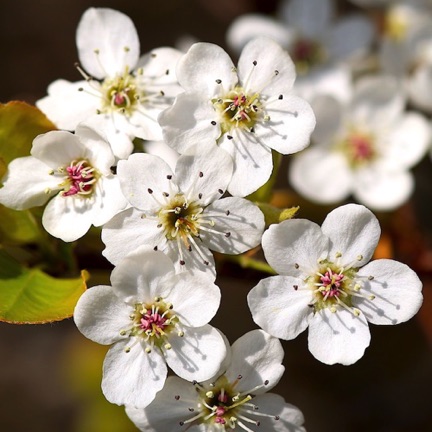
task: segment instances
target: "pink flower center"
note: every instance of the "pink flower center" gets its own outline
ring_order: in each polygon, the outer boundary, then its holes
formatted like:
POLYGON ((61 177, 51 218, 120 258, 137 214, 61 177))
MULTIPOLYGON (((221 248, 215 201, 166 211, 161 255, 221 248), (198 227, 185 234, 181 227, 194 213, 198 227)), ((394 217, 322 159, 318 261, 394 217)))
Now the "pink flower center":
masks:
POLYGON ((89 195, 92 191, 93 185, 97 180, 94 174, 94 168, 89 165, 87 161, 82 160, 78 162, 74 161, 66 168, 68 177, 65 183, 63 183, 69 187, 61 194, 64 196, 70 196, 78 194, 83 195, 89 195))
POLYGON ((374 155, 374 151, 372 143, 370 138, 366 136, 362 135, 354 134, 348 138, 348 142, 353 161, 356 162, 362 162, 370 160, 374 155))
POLYGON ((127 101, 124 93, 122 92, 119 92, 115 93, 113 100, 114 105, 118 106, 122 106, 126 104, 127 101))
POLYGON ((342 282, 344 278, 344 275, 340 273, 334 273, 330 268, 325 274, 320 277, 323 289, 320 290, 325 299, 333 297, 340 295, 342 282))
POLYGON ((165 326, 166 318, 156 312, 154 313, 149 312, 141 317, 140 323, 140 328, 146 331, 152 331, 162 333, 165 326))

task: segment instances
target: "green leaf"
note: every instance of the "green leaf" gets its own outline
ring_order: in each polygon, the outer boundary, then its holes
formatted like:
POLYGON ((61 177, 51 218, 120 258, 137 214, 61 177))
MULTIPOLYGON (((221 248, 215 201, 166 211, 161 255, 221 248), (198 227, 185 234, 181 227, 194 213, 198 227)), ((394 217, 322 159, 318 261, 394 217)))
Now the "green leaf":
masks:
POLYGON ((70 279, 57 279, 44 273, 38 269, 29 269, 24 267, 4 251, 0 249, 0 321, 18 324, 38 324, 62 320, 71 317, 78 299, 86 289, 86 282, 89 274, 85 271, 81 271, 81 277, 70 279))
POLYGON ((282 209, 276 207, 270 204, 259 202, 254 203, 260 208, 264 215, 265 219, 266 226, 279 223, 285 220, 293 218, 299 210, 298 206, 282 209))
POLYGON ((1 222, 0 227, 0 243, 27 243, 36 242, 40 237, 41 228, 37 223, 34 217, 30 211, 18 211, 10 209, 0 205, 0 218, 1 222))
POLYGON ((23 102, 17 101, 12 101, 6 104, 0 104, 0 176, 4 170, 4 166, 17 157, 29 156, 33 140, 38 135, 56 129, 55 125, 47 119, 47 118, 40 110, 33 106, 23 102))

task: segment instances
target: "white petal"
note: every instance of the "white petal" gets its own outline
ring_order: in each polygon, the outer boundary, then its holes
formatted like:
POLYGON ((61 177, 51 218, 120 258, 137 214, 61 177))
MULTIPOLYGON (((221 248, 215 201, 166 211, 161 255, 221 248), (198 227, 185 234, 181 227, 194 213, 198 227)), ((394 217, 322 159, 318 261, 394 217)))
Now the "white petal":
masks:
POLYGON ((211 141, 217 139, 221 133, 220 126, 212 124, 212 121, 218 121, 217 114, 212 104, 207 97, 195 92, 179 94, 171 107, 163 111, 159 116, 159 122, 162 128, 163 136, 166 143, 179 153, 184 153, 188 148, 197 143, 211 141))
POLYGON ((385 259, 373 261, 358 271, 358 276, 368 277, 373 275, 373 280, 366 279, 363 283, 363 287, 361 291, 365 296, 374 295, 375 299, 371 300, 366 298, 356 297, 353 300, 365 315, 368 321, 374 324, 395 324, 409 320, 416 314, 422 303, 422 283, 414 271, 404 264, 396 261, 385 259))
POLYGON ((173 334, 169 339, 172 348, 165 351, 165 355, 167 363, 172 370, 179 376, 189 381, 195 380, 199 382, 212 378, 219 370, 221 364, 226 354, 226 348, 224 340, 218 330, 209 325, 195 328, 191 327, 185 327, 183 338, 173 334))
POLYGON ((171 288, 169 294, 166 298, 172 304, 176 314, 179 318, 181 323, 189 327, 199 327, 208 323, 215 315, 219 307, 221 297, 220 288, 213 283, 213 278, 207 274, 202 272, 196 272, 193 274, 185 271, 178 275, 174 276, 170 279, 171 288), (205 308, 201 307, 205 303, 205 308))
MULTIPOLYGON (((91 116, 97 116, 97 109, 100 108, 100 97, 97 90, 93 88, 85 81, 74 82, 74 83, 64 80, 55 80, 48 88, 48 95, 36 102, 36 106, 60 129, 71 130, 75 130, 78 123, 87 119, 91 116)), ((100 87, 97 82, 93 81, 92 86, 100 87)))
POLYGON ((334 8, 333 2, 329 0, 292 0, 288 1, 284 1, 280 12, 289 26, 299 29, 305 36, 314 38, 318 36, 329 27, 332 16, 333 18, 334 8))
POLYGON ((34 139, 31 154, 35 157, 48 165, 53 169, 69 166, 71 162, 85 158, 86 152, 86 147, 81 141, 79 137, 72 133, 65 131, 51 131, 38 136, 34 139))
POLYGON ((271 39, 264 37, 257 37, 249 42, 244 48, 240 56, 238 64, 238 73, 241 85, 245 88, 246 93, 261 93, 268 96, 276 96, 281 93, 285 93, 291 90, 296 76, 294 63, 286 51, 279 45, 271 39))
POLYGON ((53 236, 61 239, 66 242, 74 241, 86 234, 93 222, 100 206, 100 197, 94 195, 88 198, 83 198, 78 195, 64 197, 58 193, 47 205, 44 211, 42 219, 42 223, 47 232, 53 236))
POLYGON ((216 277, 215 262, 212 252, 206 246, 199 241, 195 240, 195 244, 192 244, 191 250, 188 250, 183 241, 171 240, 167 240, 162 250, 170 257, 174 264, 177 273, 183 273, 183 271, 188 271, 194 273, 204 272, 214 281, 216 277))
POLYGON ((112 174, 110 169, 115 163, 115 158, 112 152, 111 147, 103 134, 103 131, 99 131, 92 122, 90 124, 83 122, 78 125, 75 132, 75 136, 78 137, 80 141, 85 148, 85 153, 83 157, 104 176, 108 176, 112 174))
POLYGON ((113 270, 111 276, 111 281, 117 295, 127 303, 152 302, 155 297, 165 297, 171 290, 174 286, 159 286, 159 283, 162 278, 170 273, 174 274, 174 267, 170 259, 162 252, 155 251, 150 247, 144 246, 133 251, 123 258, 113 270))
POLYGON ((405 98, 398 81, 391 76, 378 75, 374 76, 368 76, 361 79, 356 84, 350 109, 353 124, 367 125, 368 128, 379 131, 384 129, 386 126, 391 127, 398 122, 400 116, 404 109, 405 102, 405 98))
POLYGON ((258 36, 265 36, 273 40, 282 46, 286 48, 293 37, 293 32, 283 24, 270 17, 264 15, 249 13, 251 14, 242 14, 235 19, 228 28, 226 36, 228 45, 235 51, 239 53, 242 49, 249 41, 258 36))
POLYGON ((361 205, 349 204, 337 208, 328 214, 322 225, 322 231, 331 241, 331 249, 329 255, 330 260, 335 261, 335 256, 341 253, 341 261, 344 265, 353 264, 353 267, 361 267, 371 259, 379 240, 381 231, 378 220, 371 211, 361 205))
POLYGON ((167 176, 174 176, 169 166, 159 157, 147 154, 135 153, 130 156, 127 160, 122 160, 118 162, 117 173, 123 193, 127 200, 136 208, 147 211, 155 211, 161 208, 160 202, 164 202, 163 192, 169 192, 173 189, 172 183, 167 176))
POLYGON ((130 70, 134 68, 138 60, 140 48, 138 35, 134 25, 130 18, 124 14, 118 11, 106 8, 89 8, 84 13, 78 25, 76 39, 80 62, 85 70, 90 74, 99 79, 109 76, 112 77, 118 74, 123 74, 127 66, 130 70))
POLYGON ((431 137, 431 128, 429 123, 425 117, 418 113, 414 112, 409 112, 404 115, 394 127, 388 139, 388 146, 385 151, 383 163, 388 169, 392 169, 409 168, 418 163, 425 154, 430 145, 431 137))
POLYGON ((308 324, 308 316, 313 312, 308 305, 313 299, 312 291, 307 289, 297 290, 302 284, 300 279, 287 276, 274 276, 262 280, 250 291, 247 297, 249 307, 251 311, 253 319, 257 325, 273 336, 286 340, 293 339, 307 328, 308 324))
POLYGON ((271 148, 283 154, 291 154, 302 150, 309 145, 310 137, 316 123, 315 116, 309 103, 299 97, 287 95, 279 95, 284 99, 278 99, 268 104, 266 109, 267 113, 270 117, 270 121, 266 122, 258 122, 255 127, 257 138, 271 148))
POLYGON ((339 152, 332 151, 328 148, 315 145, 293 158, 288 172, 290 184, 302 195, 313 202, 324 204, 337 203, 348 197, 351 192, 353 185, 353 178, 351 170, 344 155, 339 152))
POLYGON ((238 254, 246 251, 256 246, 260 243, 265 224, 263 215, 261 211, 256 205, 245 199, 234 197, 227 197, 213 203, 204 211, 204 215, 211 214, 211 219, 216 223, 211 229, 219 233, 205 231, 203 226, 201 236, 204 244, 212 250, 223 253, 232 254, 238 254))
POLYGON ((312 135, 313 142, 320 143, 331 142, 341 126, 346 108, 342 102, 332 95, 324 94, 319 94, 312 100, 311 105, 316 117, 317 123, 312 135))
POLYGON ((315 272, 317 268, 317 263, 319 259, 326 258, 330 245, 330 241, 322 232, 320 227, 316 224, 308 220, 298 219, 290 219, 277 224, 270 225, 267 231, 263 232, 262 245, 266 259, 271 266, 281 275, 300 276, 302 273, 308 275, 315 272))
POLYGON ((108 222, 113 217, 127 207, 127 201, 121 191, 119 182, 117 177, 113 175, 107 177, 103 177, 99 179, 96 185, 96 192, 101 198, 94 204, 95 208, 95 211, 92 223, 95 226, 101 226, 108 222))
POLYGON ((151 353, 146 353, 140 343, 136 345, 129 352, 125 352, 125 348, 129 346, 130 341, 121 341, 116 343, 111 347, 106 356, 103 367, 102 390, 107 400, 114 404, 131 406, 132 407, 143 408, 150 404, 154 399, 157 392, 161 390, 166 380, 167 368, 165 361, 161 353, 156 349, 151 351, 151 353))
POLYGON ((358 14, 352 14, 341 19, 331 28, 326 41, 326 45, 328 48, 329 54, 333 60, 344 60, 355 55, 366 54, 372 43, 374 35, 374 29, 371 21, 365 16, 358 14))
POLYGON ((233 165, 232 159, 228 153, 220 148, 212 141, 206 141, 189 148, 186 154, 180 156, 176 166, 175 175, 178 186, 185 194, 189 199, 194 200, 205 206, 214 201, 220 198, 225 191, 232 177, 233 165))
POLYGON ((236 85, 238 78, 232 62, 228 54, 220 47, 214 44, 208 43, 195 43, 189 50, 178 62, 177 71, 177 77, 181 86, 188 92, 198 92, 210 98, 220 94, 222 89, 229 90, 236 85), (220 79, 221 83, 215 82, 220 79))
POLYGON ((78 301, 74 311, 74 320, 77 327, 86 337, 100 344, 107 345, 125 338, 120 335, 120 331, 130 327, 130 316, 131 308, 119 299, 112 287, 108 286, 96 286, 85 291, 78 301))
POLYGON ((427 66, 420 67, 415 71, 408 83, 408 90, 410 99, 415 106, 429 113, 432 113, 432 104, 431 100, 430 95, 432 91, 432 65, 425 65, 427 66))
POLYGON ((162 141, 144 141, 143 146, 144 152, 149 154, 154 155, 159 157, 167 163, 174 172, 175 167, 179 157, 179 153, 178 153, 169 146, 162 141))
MULTIPOLYGON (((322 94, 331 96, 344 103, 350 103, 352 92, 352 82, 351 73, 347 66, 339 65, 328 65, 330 66, 320 67, 316 69, 312 69, 308 74, 298 77, 294 86, 293 92, 298 95, 309 101, 313 101, 316 96, 322 94)), ((317 120, 318 125, 321 123, 317 120)))
POLYGON ((266 183, 272 173, 273 165, 271 150, 265 143, 263 143, 252 133, 240 130, 236 128, 229 136, 233 139, 229 139, 226 133, 220 143, 220 147, 229 153, 233 159, 234 163, 234 167, 233 176, 229 185, 228 190, 231 195, 243 197, 250 194, 266 183))
POLYGON ((138 73, 138 78, 141 76, 146 83, 151 82, 151 87, 160 88, 163 92, 165 96, 173 97, 183 90, 181 88, 177 83, 176 74, 175 72, 178 61, 184 53, 176 49, 168 47, 155 48, 149 53, 141 57, 138 62, 136 69, 142 68, 142 75, 138 73))
POLYGON ((123 131, 117 128, 112 116, 101 114, 100 115, 92 116, 87 120, 85 122, 86 125, 97 130, 100 134, 104 136, 106 140, 109 144, 114 155, 118 159, 127 159, 133 150, 133 140, 135 136, 130 135, 123 131))
POLYGON ((414 179, 411 173, 407 171, 387 171, 378 165, 374 169, 366 170, 356 177, 354 196, 356 200, 377 211, 387 211, 395 209, 407 201, 414 189, 414 179))
POLYGON ((274 337, 261 330, 252 330, 236 340, 232 346, 232 361, 226 372, 226 375, 229 381, 234 382, 240 374, 242 376, 237 387, 238 391, 251 392, 255 394, 262 394, 274 387, 279 381, 282 376, 285 369, 282 363, 284 352, 280 341, 274 337), (262 386, 261 388, 250 391, 257 386, 262 386), (267 380, 269 382, 264 385, 267 380))
MULTIPOLYGON (((305 432, 303 425, 304 421, 304 417, 300 410, 294 406, 285 402, 284 398, 278 395, 269 393, 257 396, 253 403, 259 408, 258 412, 268 414, 269 416, 261 416, 257 415, 256 419, 260 422, 259 430, 278 432, 305 432), (279 420, 275 420, 274 416, 277 416, 279 420)), ((249 414, 247 416, 254 418, 253 413, 249 414)))
POLYGON ((198 400, 196 391, 194 385, 177 377, 169 376, 163 388, 157 395, 154 401, 144 409, 138 409, 128 406, 126 408, 126 413, 138 428, 142 431, 150 432, 175 431, 179 426, 179 422, 191 418, 195 415, 189 411, 189 407, 195 406, 194 401, 198 400), (173 396, 180 396, 178 399, 173 396))
POLYGON ((13 159, 8 166, 7 172, 1 180, 3 186, 0 190, 0 203, 10 208, 17 210, 22 210, 37 206, 43 205, 53 194, 45 192, 48 190, 55 189, 58 183, 57 179, 50 175, 51 167, 32 156, 13 159))
POLYGON ((370 332, 364 315, 355 316, 354 314, 344 309, 339 309, 333 314, 327 307, 314 314, 309 323, 309 330, 308 343, 310 352, 320 361, 326 364, 332 364, 339 363, 345 365, 353 364, 363 356, 365 349, 369 346, 370 340, 370 332))
POLYGON ((105 224, 102 230, 102 240, 106 246, 102 253, 111 263, 116 264, 125 256, 142 245, 147 245, 153 248, 160 245, 165 239, 162 231, 156 227, 159 222, 141 217, 143 212, 130 208, 116 215, 109 222, 105 224))

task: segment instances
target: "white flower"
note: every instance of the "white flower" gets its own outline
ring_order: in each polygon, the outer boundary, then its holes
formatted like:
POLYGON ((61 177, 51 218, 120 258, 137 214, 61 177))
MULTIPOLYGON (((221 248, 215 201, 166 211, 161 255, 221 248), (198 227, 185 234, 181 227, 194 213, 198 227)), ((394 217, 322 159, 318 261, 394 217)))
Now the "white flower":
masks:
POLYGON ((396 79, 386 76, 362 78, 357 84, 351 103, 345 105, 332 98, 321 96, 313 102, 318 121, 318 125, 312 137, 313 145, 293 160, 289 173, 290 183, 305 197, 319 203, 333 203, 345 199, 352 193, 355 199, 376 210, 391 210, 403 204, 409 197, 413 189, 414 181, 409 169, 421 159, 428 148, 431 132, 427 120, 420 114, 413 112, 404 112, 405 100, 396 79))
POLYGON ((18 158, 9 163, 8 171, 3 179, 4 186, 0 191, 0 202, 6 206, 18 210, 26 209, 44 204, 52 197, 44 211, 42 221, 44 227, 50 234, 67 242, 73 241, 83 236, 92 225, 101 226, 126 207, 127 203, 121 191, 117 177, 110 172, 115 160, 109 144, 98 132, 86 125, 81 124, 77 126, 75 134, 64 131, 52 131, 35 138, 31 151, 31 156, 18 158))
POLYGON ((159 118, 165 141, 182 155, 191 146, 203 139, 212 138, 234 158, 233 178, 227 189, 232 195, 243 196, 250 194, 264 184, 270 176, 273 166, 271 149, 287 155, 296 152, 308 146, 310 134, 315 126, 315 117, 308 103, 302 99, 290 94, 295 78, 294 66, 289 56, 278 44, 267 38, 257 38, 249 43, 243 50, 236 69, 226 52, 219 46, 207 43, 195 43, 177 65, 177 75, 180 84, 186 91, 177 97, 172 107, 162 112, 159 118))
POLYGON ((140 248, 121 261, 113 271, 111 277, 112 286, 96 286, 86 291, 77 302, 74 317, 77 327, 89 339, 102 344, 113 344, 105 357, 102 389, 109 402, 143 408, 153 400, 157 392, 163 387, 167 373, 166 362, 174 372, 185 379, 191 380, 198 376, 200 380, 211 378, 218 371, 226 353, 225 343, 220 333, 208 324, 218 309, 220 301, 220 290, 205 273, 175 275, 173 263, 161 252, 140 248))
POLYGON ((307 100, 319 93, 331 94, 341 100, 346 100, 346 96, 350 91, 350 70, 359 65, 359 61, 368 51, 373 41, 374 31, 372 23, 364 14, 352 13, 336 19, 335 4, 334 0, 286 0, 281 3, 278 19, 273 19, 267 16, 256 14, 245 14, 234 20, 227 32, 227 41, 229 46, 237 52, 250 40, 258 36, 267 36, 272 38, 288 51, 295 64, 298 77, 294 89, 295 93, 307 100))
MULTIPOLYGON (((120 12, 105 8, 89 8, 83 15, 77 29, 76 37, 79 57, 82 66, 77 67, 86 80, 73 83, 63 80, 58 80, 51 84, 48 90, 49 95, 38 101, 37 106, 61 129, 74 130, 79 121, 99 116, 105 124, 104 129, 112 135, 117 134, 120 141, 125 139, 122 135, 152 140, 161 140, 162 136, 157 120, 158 113, 170 105, 173 97, 180 89, 175 78, 175 66, 181 53, 173 48, 158 48, 139 58, 140 50, 138 35, 130 18, 120 12)), ((132 150, 131 146, 123 147, 121 142, 114 149, 118 158, 126 158, 132 150)))
MULTIPOLYGON (((127 161, 120 161, 117 170, 122 190, 132 207, 119 214, 104 226, 102 233, 102 239, 106 246, 103 255, 114 264, 131 251, 144 244, 164 252, 170 256, 179 271, 183 268, 208 271, 215 275, 214 260, 209 249, 219 252, 231 254, 239 254, 259 244, 264 227, 264 217, 258 207, 245 199, 234 197, 221 198, 231 178, 232 168, 232 160, 228 154, 214 145, 208 145, 206 150, 199 154, 182 155, 178 160, 174 174, 168 164, 158 157, 147 154, 132 154, 127 161)), ((206 146, 202 142, 200 149, 205 150, 206 146)))
POLYGON ((151 405, 143 410, 126 407, 126 411, 130 418, 141 431, 156 432, 179 431, 202 432, 247 431, 304 432, 302 425, 304 421, 302 413, 295 406, 285 403, 283 398, 275 394, 264 394, 275 386, 285 370, 281 363, 284 355, 282 347, 279 341, 260 330, 254 330, 239 338, 232 346, 232 351, 223 372, 216 380, 203 383, 188 383, 176 377, 170 377, 151 405))
POLYGON ((280 275, 261 280, 248 294, 248 302, 255 322, 271 335, 287 340, 292 339, 309 327, 309 350, 319 360, 328 364, 339 363, 349 365, 360 359, 370 342, 370 334, 367 322, 375 324, 395 324, 409 320, 419 309, 422 303, 421 282, 413 270, 404 264, 388 259, 375 260, 369 263, 380 236, 379 223, 373 214, 363 206, 351 204, 336 209, 329 214, 321 227, 308 220, 288 220, 272 226, 264 233, 262 242, 266 260, 280 275))

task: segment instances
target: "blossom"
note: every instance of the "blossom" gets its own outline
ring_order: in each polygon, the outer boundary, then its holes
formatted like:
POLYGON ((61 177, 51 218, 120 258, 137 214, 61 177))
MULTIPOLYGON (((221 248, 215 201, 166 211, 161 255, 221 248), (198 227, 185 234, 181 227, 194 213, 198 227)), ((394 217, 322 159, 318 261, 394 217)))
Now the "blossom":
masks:
POLYGON ((120 213, 105 225, 102 231, 102 239, 106 246, 102 254, 114 264, 131 251, 143 244, 164 252, 171 257, 179 272, 184 268, 206 271, 215 275, 214 260, 210 249, 221 253, 238 254, 259 245, 264 227, 264 217, 259 208, 247 200, 236 197, 222 197, 231 178, 232 168, 232 160, 228 154, 214 145, 201 143, 201 148, 208 151, 179 156, 174 174, 166 162, 156 156, 147 154, 132 154, 128 160, 119 161, 117 171, 123 193, 132 207, 120 213))
POLYGON ((431 28, 432 12, 431 5, 427 5, 423 2, 395 3, 385 11, 383 36, 380 41, 379 54, 380 63, 384 71, 397 77, 401 80, 401 85, 406 87, 410 101, 413 105, 430 113, 432 112, 432 100, 430 96, 432 89, 430 82, 432 74, 432 32, 431 28))
POLYGON ((405 99, 396 80, 388 76, 363 77, 356 85, 352 101, 346 105, 333 98, 322 96, 316 98, 313 102, 319 125, 312 136, 313 145, 293 160, 289 172, 289 180, 296 190, 307 198, 316 202, 325 204, 334 203, 347 198, 351 192, 356 200, 376 210, 391 210, 403 204, 411 195, 414 185, 414 179, 409 169, 421 159, 427 150, 430 138, 430 128, 426 119, 419 113, 404 111, 405 99))
POLYGON ((390 259, 381 259, 369 262, 379 240, 380 232, 378 220, 368 209, 360 205, 350 204, 338 208, 328 214, 321 228, 311 221, 299 219, 288 220, 272 226, 264 233, 262 243, 265 256, 268 262, 280 274, 262 280, 248 293, 248 302, 254 321, 273 336, 288 340, 292 339, 309 327, 309 350, 321 362, 329 364, 339 363, 349 365, 361 358, 370 341, 368 322, 375 324, 395 324, 406 321, 416 314, 422 303, 421 282, 413 270, 406 265, 390 259))
POLYGON ((217 372, 226 353, 225 343, 220 333, 208 324, 218 309, 220 301, 220 290, 206 274, 183 272, 181 276, 174 274, 174 265, 164 253, 143 247, 133 252, 120 262, 111 275, 112 286, 96 286, 86 291, 79 300, 75 308, 74 319, 79 330, 88 338, 101 344, 113 344, 104 360, 102 391, 110 402, 143 408, 151 402, 166 380, 167 363, 176 374, 190 381, 196 377, 201 380, 210 378, 217 372))
POLYGON ((153 402, 143 410, 126 407, 127 414, 140 430, 152 432, 179 431, 209 432, 228 431, 256 431, 301 432, 305 430, 302 426, 304 421, 302 413, 295 407, 285 402, 283 398, 275 394, 265 394, 278 383, 284 371, 281 363, 284 355, 280 341, 260 330, 254 330, 239 338, 233 345, 221 374, 214 380, 201 383, 196 382, 192 385, 176 377, 169 377, 164 388, 160 391, 153 402))
POLYGON ((132 151, 132 145, 124 145, 124 133, 128 137, 138 137, 151 140, 161 140, 162 136, 157 120, 158 113, 170 105, 173 97, 180 89, 175 78, 175 65, 182 52, 168 47, 158 48, 139 58, 140 50, 138 35, 130 18, 118 11, 105 8, 89 8, 83 15, 78 25, 76 37, 79 58, 81 65, 77 66, 85 80, 73 83, 63 80, 57 80, 48 87, 48 96, 38 101, 37 105, 59 128, 73 130, 80 121, 100 116, 103 129, 121 142, 113 141, 116 145, 114 151, 119 158, 126 158, 132 151))
POLYGON ((290 94, 295 78, 294 66, 289 56, 278 44, 267 38, 256 38, 243 49, 237 69, 226 52, 218 46, 210 43, 195 43, 179 62, 177 68, 177 77, 185 92, 178 95, 172 106, 161 113, 159 120, 166 143, 182 154, 202 139, 211 138, 234 158, 234 166, 233 176, 227 190, 234 196, 244 196, 253 192, 265 183, 270 176, 273 166, 271 149, 287 155, 296 152, 308 146, 310 134, 315 126, 315 118, 309 104, 302 99, 290 94))
POLYGON ((117 177, 111 171, 115 159, 108 142, 97 132, 86 124, 77 125, 75 134, 64 131, 53 131, 37 136, 33 142, 30 156, 14 159, 9 165, 8 170, 3 180, 4 185, 0 192, 0 203, 17 211, 43 205, 51 198, 44 211, 42 219, 43 226, 50 234, 67 242, 76 240, 84 235, 92 225, 101 226, 126 207, 127 203, 121 191, 117 177))
POLYGON ((266 36, 274 38, 281 46, 287 50, 294 62, 298 77, 294 89, 294 93, 308 100, 317 94, 329 94, 341 100, 345 100, 350 93, 351 87, 351 71, 371 48, 375 32, 372 23, 363 13, 352 13, 336 19, 335 2, 331 0, 285 0, 280 3, 277 19, 258 14, 245 14, 234 20, 228 29, 226 38, 229 46, 237 52, 250 40, 258 36, 266 36))

